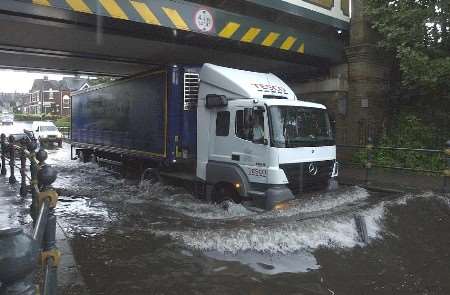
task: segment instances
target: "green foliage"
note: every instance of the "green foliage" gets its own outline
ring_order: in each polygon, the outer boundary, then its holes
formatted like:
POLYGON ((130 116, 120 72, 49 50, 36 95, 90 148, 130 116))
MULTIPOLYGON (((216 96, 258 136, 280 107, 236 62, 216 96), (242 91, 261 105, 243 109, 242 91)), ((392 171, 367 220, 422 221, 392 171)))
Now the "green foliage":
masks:
POLYGON ((391 1, 381 0, 367 0, 366 14, 369 16, 374 28, 381 34, 382 39, 378 45, 397 56, 401 73, 402 86, 408 89, 414 89, 420 93, 433 95, 429 99, 449 99, 450 87, 450 6, 448 0, 395 0, 391 1))
MULTIPOLYGON (((374 29, 380 33, 379 46, 396 57, 396 63, 393 68, 399 70, 400 76, 400 85, 395 80, 391 82, 389 102, 393 128, 388 129, 385 136, 378 142, 376 146, 397 147, 402 147, 414 149, 442 149, 445 142, 450 139, 450 6, 449 0, 365 0, 366 8, 365 12, 369 17, 374 29)), ((400 167, 438 171, 444 168, 444 160, 442 154, 381 149, 374 149, 373 154, 373 161, 375 165, 400 167)), ((356 163, 365 163, 366 156, 360 151, 353 159, 356 163)))
POLYGON ((436 148, 435 143, 436 134, 441 132, 431 125, 425 123, 415 115, 408 113, 403 113, 398 116, 397 121, 389 132, 389 135, 383 137, 381 141, 381 145, 386 146, 409 147, 407 148, 418 149, 427 148, 429 149, 436 148))
POLYGON ((58 127, 70 127, 71 122, 70 121, 70 117, 68 116, 64 117, 62 117, 59 119, 55 121, 55 125, 58 127))
MULTIPOLYGON (((397 122, 387 135, 386 134, 376 146, 382 148, 375 148, 371 151, 372 157, 372 162, 375 166, 396 167, 435 171, 437 172, 445 169, 445 159, 442 153, 438 153, 422 151, 394 150, 390 149, 384 149, 381 147, 399 147, 413 149, 442 149, 445 140, 440 147, 436 147, 435 142, 436 135, 440 130, 428 124, 426 124, 416 116, 406 113, 400 115, 397 122)), ((366 164, 368 158, 367 149, 356 152, 353 156, 352 163, 362 166, 366 164)))
POLYGON ((36 121, 43 120, 56 121, 61 118, 61 116, 55 115, 50 115, 46 114, 41 116, 41 115, 30 114, 16 113, 14 119, 16 121, 36 121))

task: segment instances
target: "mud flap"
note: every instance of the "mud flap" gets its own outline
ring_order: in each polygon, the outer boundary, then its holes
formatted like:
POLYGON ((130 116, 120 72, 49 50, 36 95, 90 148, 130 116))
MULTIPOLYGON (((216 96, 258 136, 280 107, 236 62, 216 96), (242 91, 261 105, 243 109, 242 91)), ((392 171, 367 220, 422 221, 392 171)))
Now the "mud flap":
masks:
POLYGON ((204 185, 206 186, 205 191, 205 195, 206 201, 211 202, 212 202, 212 195, 214 188, 214 186, 209 184, 204 185))
POLYGON ((338 189, 339 188, 339 184, 336 178, 330 178, 329 182, 328 183, 327 191, 334 191, 338 189))

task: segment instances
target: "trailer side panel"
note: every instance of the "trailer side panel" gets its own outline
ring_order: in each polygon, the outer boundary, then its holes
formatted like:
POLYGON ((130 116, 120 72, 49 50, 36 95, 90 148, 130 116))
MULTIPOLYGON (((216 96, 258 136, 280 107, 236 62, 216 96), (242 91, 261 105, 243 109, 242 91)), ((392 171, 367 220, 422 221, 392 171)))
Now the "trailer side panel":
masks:
POLYGON ((72 96, 72 141, 76 143, 89 144, 106 147, 112 147, 143 152, 150 157, 161 158, 167 158, 167 133, 168 129, 167 114, 167 71, 160 71, 117 81, 112 83, 76 93, 72 96))

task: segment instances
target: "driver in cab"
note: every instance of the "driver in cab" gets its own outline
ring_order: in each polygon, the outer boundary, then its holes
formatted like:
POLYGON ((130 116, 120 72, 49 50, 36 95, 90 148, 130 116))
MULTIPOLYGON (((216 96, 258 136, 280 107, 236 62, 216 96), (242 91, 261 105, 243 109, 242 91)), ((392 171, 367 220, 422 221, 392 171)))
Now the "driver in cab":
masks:
POLYGON ((264 141, 264 128, 262 124, 263 124, 263 117, 262 113, 256 113, 253 117, 253 128, 252 126, 253 141, 259 143, 263 143, 264 141))

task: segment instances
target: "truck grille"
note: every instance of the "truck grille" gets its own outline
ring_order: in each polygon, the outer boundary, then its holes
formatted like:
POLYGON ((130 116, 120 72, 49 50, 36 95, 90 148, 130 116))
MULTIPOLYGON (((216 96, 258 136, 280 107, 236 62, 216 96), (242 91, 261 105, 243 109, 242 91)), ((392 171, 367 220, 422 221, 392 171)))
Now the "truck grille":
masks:
POLYGON ((298 193, 324 189, 328 185, 328 181, 332 173, 333 165, 334 161, 330 160, 329 161, 309 162, 301 163, 297 163, 281 164, 280 167, 285 173, 288 180, 289 181, 288 186, 294 194, 298 193), (309 167, 311 163, 317 166, 317 173, 314 175, 309 172, 309 167))
POLYGON ((194 109, 197 107, 198 98, 199 86, 199 82, 200 82, 198 73, 184 73, 184 110, 186 111, 194 109))

